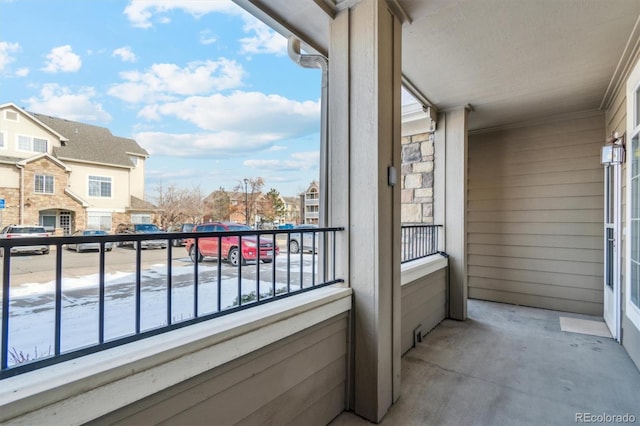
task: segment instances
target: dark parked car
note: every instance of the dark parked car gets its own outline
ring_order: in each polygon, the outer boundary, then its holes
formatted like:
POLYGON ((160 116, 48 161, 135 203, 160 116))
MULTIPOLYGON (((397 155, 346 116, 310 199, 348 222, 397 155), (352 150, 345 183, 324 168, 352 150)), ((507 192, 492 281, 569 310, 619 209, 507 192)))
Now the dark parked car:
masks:
MULTIPOLYGON (((74 250, 77 252, 92 250, 100 250, 100 243, 96 242, 82 242, 80 243, 74 243, 66 244, 66 248, 69 250, 74 250)), ((87 236, 108 235, 108 233, 104 231, 100 230, 78 230, 71 235, 73 236, 87 236)), ((104 243, 105 251, 110 252, 113 248, 113 242, 109 241, 104 243)))
MULTIPOLYGON (((116 230, 116 234, 123 235, 140 234, 160 233, 164 232, 155 224, 119 224, 116 230)), ((140 243, 142 249, 151 248, 161 248, 166 249, 169 241, 165 239, 155 239, 153 240, 142 240, 140 243)), ((137 241, 120 241, 116 243, 118 247, 129 246, 133 248, 137 248, 137 241)))
MULTIPOLYGON (((191 223, 185 223, 183 224, 178 226, 172 227, 169 228, 169 232, 192 232, 193 228, 194 228, 195 224, 191 223)), ((172 246, 177 247, 185 245, 186 241, 185 239, 178 239, 180 238, 172 240, 172 246)))
MULTIPOLYGON (((220 237, 198 238, 198 249, 196 252, 195 240, 192 238, 186 240, 186 249, 193 262, 202 261, 205 256, 214 257, 218 257, 219 240, 221 248, 221 257, 236 266, 240 263, 245 264, 247 260, 256 260, 258 256, 258 238, 254 235, 242 236, 242 248, 239 247, 239 237, 235 235, 220 237)), ((221 232, 248 231, 252 229, 248 226, 234 223, 220 222, 212 222, 194 226, 193 232, 221 232)), ((265 238, 260 238, 259 247, 259 259, 265 263, 271 263, 279 251, 278 245, 274 246, 273 241, 265 238)))
POLYGON ((294 229, 300 230, 302 233, 291 233, 289 239, 289 253, 299 253, 300 250, 313 252, 317 251, 317 247, 321 236, 320 233, 315 232, 315 248, 314 245, 314 230, 317 230, 318 226, 311 224, 301 224, 295 226, 294 229))
MULTIPOLYGON (((4 227, 0 233, 0 238, 5 239, 13 238, 36 237, 48 237, 49 235, 42 226, 14 225, 9 225, 4 227)), ((33 246, 16 246, 11 248, 11 253, 30 253, 49 254, 50 250, 49 245, 37 245, 33 246)), ((0 247, 0 257, 4 255, 4 249, 0 247)))

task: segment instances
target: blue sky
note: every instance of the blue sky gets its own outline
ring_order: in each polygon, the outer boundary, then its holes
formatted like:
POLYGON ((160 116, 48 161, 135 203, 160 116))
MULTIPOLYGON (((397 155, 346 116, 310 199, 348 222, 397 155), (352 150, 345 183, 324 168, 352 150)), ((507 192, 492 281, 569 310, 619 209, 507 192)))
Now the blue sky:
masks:
POLYGON ((286 196, 296 195, 319 175, 320 70, 300 68, 287 57, 285 39, 228 0, 198 0, 0 0, 0 103, 12 102, 30 111, 106 127, 115 135, 133 138, 151 154, 147 164, 146 192, 152 200, 158 186, 199 187, 205 194, 220 187, 230 190, 245 177, 264 177, 266 190, 273 187, 286 196))

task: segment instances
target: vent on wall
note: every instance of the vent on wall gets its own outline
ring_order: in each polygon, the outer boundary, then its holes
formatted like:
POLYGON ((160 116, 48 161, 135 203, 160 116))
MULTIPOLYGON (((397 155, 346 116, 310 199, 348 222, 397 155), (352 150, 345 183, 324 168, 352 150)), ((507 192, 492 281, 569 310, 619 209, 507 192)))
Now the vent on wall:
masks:
POLYGON ((5 111, 5 119, 13 121, 18 121, 18 116, 17 112, 13 111, 5 111))

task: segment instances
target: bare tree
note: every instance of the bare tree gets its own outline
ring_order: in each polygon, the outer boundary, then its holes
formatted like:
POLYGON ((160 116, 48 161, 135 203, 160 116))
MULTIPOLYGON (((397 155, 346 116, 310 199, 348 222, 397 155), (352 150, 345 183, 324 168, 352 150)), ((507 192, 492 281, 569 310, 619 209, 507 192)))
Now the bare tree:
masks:
POLYGON ((237 185, 234 189, 234 193, 239 201, 238 205, 241 205, 245 207, 244 211, 240 211, 245 215, 245 220, 247 224, 253 223, 256 214, 260 213, 258 207, 258 201, 262 195, 261 191, 264 185, 264 180, 260 177, 253 177, 249 178, 246 178, 237 185))
POLYGON ((164 228, 183 223, 199 223, 202 219, 204 208, 204 202, 202 193, 199 187, 188 189, 177 188, 172 185, 165 188, 160 184, 156 189, 156 204, 162 211, 160 218, 160 226, 164 228))

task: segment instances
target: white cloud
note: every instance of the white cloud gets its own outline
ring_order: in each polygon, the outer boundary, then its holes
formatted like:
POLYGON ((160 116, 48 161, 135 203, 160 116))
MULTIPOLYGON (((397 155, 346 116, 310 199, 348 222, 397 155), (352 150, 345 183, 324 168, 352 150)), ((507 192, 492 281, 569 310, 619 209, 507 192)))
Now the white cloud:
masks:
POLYGON ((130 103, 153 102, 160 100, 171 100, 174 95, 187 96, 209 93, 215 91, 240 87, 245 72, 242 66, 235 61, 222 58, 216 61, 200 61, 189 63, 186 67, 182 68, 174 64, 153 64, 150 69, 143 72, 135 71, 124 72, 119 75, 125 82, 113 86, 109 89, 108 94, 130 103))
POLYGON ((231 156, 245 156, 247 151, 256 151, 267 149, 274 141, 267 135, 254 135, 250 137, 243 133, 222 131, 198 134, 175 134, 159 132, 141 132, 134 135, 135 140, 152 155, 163 155, 175 157, 188 157, 227 158, 231 156))
POLYGON ((27 109, 34 112, 63 118, 75 121, 90 122, 109 122, 111 117, 103 108, 101 104, 92 100, 95 96, 95 89, 88 87, 80 88, 75 94, 71 89, 54 84, 47 84, 42 87, 39 97, 32 97, 26 100, 27 109))
POLYGON ((25 67, 26 68, 20 68, 17 70, 16 70, 15 74, 20 77, 26 77, 30 73, 30 69, 25 67))
POLYGON ((241 53, 250 54, 275 54, 281 56, 287 54, 287 39, 280 34, 274 31, 265 24, 255 18, 251 17, 246 19, 243 29, 246 32, 254 35, 240 39, 241 47, 241 53))
POLYGON ((65 72, 77 72, 81 67, 82 63, 80 58, 77 54, 73 53, 72 49, 70 45, 64 45, 52 49, 50 53, 47 56, 46 66, 42 70, 46 72, 55 73, 60 71, 65 72))
POLYGON ((269 160, 251 159, 243 161, 243 165, 249 167, 257 169, 261 171, 295 171, 317 169, 319 165, 319 151, 311 151, 307 152, 293 153, 288 160, 269 160))
MULTIPOLYGON (((156 22, 165 24, 171 22, 166 14, 175 10, 179 10, 196 18, 212 13, 220 13, 238 16, 244 21, 243 31, 250 36, 239 39, 241 46, 241 52, 245 54, 268 54, 285 55, 287 43, 285 38, 273 30, 240 7, 228 0, 215 0, 211 1, 193 0, 132 0, 123 12, 134 27, 143 28, 149 28, 153 26, 153 19, 156 15, 156 22)), ((201 35, 200 40, 202 44, 209 44, 216 40, 201 35)))
POLYGON ((129 46, 126 46, 115 49, 113 52, 111 56, 118 57, 123 61, 126 62, 134 62, 136 61, 136 57, 135 55, 129 46))
POLYGON ((200 32, 199 42, 204 45, 209 45, 215 43, 217 40, 216 36, 209 30, 205 30, 200 32))
MULTIPOLYGON (((244 12, 229 0, 201 1, 203 0, 131 0, 123 12, 134 27, 143 28, 148 28, 153 27, 152 18, 156 15, 166 14, 174 10, 179 10, 198 18, 209 13, 217 12, 231 14, 241 14, 244 12)), ((158 18, 158 23, 167 23, 171 20, 166 15, 158 18)))
POLYGON ((273 145, 269 150, 270 152, 274 152, 286 150, 288 149, 288 147, 279 145, 273 145))
POLYGON ((279 95, 269 95, 259 92, 245 92, 237 91, 230 95, 216 94, 206 97, 193 96, 180 101, 144 107, 138 115, 151 119, 159 119, 163 116, 174 117, 195 124, 201 129, 215 132, 222 131, 240 132, 251 135, 259 135, 273 141, 319 132, 320 102, 292 100, 279 95))
MULTIPOLYGON (((140 111, 139 115, 145 118, 164 121, 168 118, 174 118, 195 124, 204 131, 199 133, 177 134, 147 131, 140 132, 134 137, 153 155, 167 155, 185 157, 217 157, 242 156, 264 150, 275 151, 283 149, 277 142, 285 139, 298 137, 319 132, 319 119, 320 109, 319 102, 299 102, 276 95, 267 95, 255 92, 237 92, 229 96, 217 94, 209 97, 193 97, 177 102, 147 106, 140 111)), ((291 155, 289 162, 279 164, 291 168, 311 167, 316 158, 317 154, 298 153, 291 155)))
POLYGON ((0 42, 0 71, 3 71, 7 65, 15 61, 15 58, 11 54, 19 52, 21 49, 20 43, 0 42))

